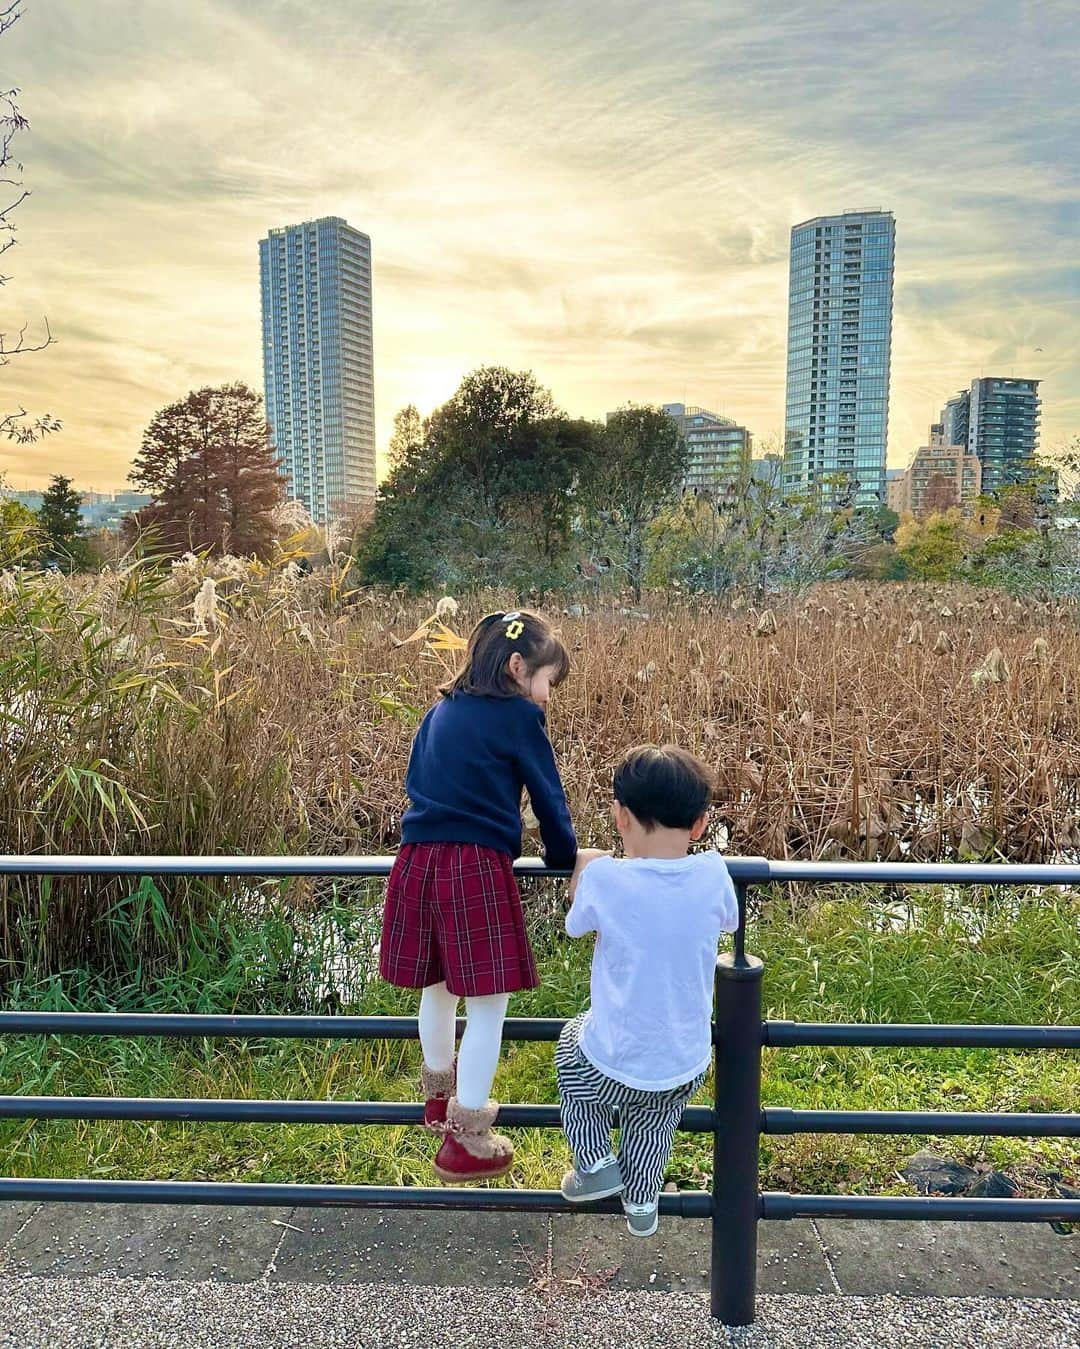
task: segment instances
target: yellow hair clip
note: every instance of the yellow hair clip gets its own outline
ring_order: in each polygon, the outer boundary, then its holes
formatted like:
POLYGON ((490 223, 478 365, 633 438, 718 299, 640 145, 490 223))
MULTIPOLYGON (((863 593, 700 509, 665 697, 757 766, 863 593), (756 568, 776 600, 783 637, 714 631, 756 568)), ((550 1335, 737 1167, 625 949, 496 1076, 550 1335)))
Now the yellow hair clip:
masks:
POLYGON ((505 631, 505 635, 508 640, 517 640, 522 634, 524 630, 524 624, 518 611, 503 614, 503 618, 508 624, 505 631))

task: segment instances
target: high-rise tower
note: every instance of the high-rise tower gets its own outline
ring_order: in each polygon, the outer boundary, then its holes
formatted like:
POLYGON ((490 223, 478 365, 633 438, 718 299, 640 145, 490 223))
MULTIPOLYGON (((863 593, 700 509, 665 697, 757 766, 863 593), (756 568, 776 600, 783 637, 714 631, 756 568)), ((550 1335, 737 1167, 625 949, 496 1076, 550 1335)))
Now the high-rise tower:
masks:
POLYGON ((832 497, 851 496, 856 505, 871 506, 884 502, 895 241, 895 223, 891 212, 871 211, 816 218, 792 227, 791 238, 784 486, 789 494, 819 490, 832 497))
POLYGON ((273 230, 259 243, 265 397, 272 438, 290 482, 289 492, 304 503, 314 520, 322 523, 373 498, 376 487, 372 332, 371 239, 338 217, 327 217, 273 230))

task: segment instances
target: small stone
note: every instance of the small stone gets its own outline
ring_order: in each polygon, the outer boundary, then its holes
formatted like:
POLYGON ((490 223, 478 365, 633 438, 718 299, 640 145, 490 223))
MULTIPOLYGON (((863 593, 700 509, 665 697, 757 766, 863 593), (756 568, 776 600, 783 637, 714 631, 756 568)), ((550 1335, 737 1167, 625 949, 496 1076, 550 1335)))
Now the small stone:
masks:
POLYGON ((982 1198, 1013 1198, 1020 1194, 1019 1188, 1011 1178, 999 1171, 991 1171, 977 1180, 966 1192, 968 1196, 982 1198))
POLYGON ((957 1195, 962 1193, 978 1179, 978 1174, 972 1168, 923 1150, 911 1158, 901 1173, 918 1192, 925 1194, 957 1195))

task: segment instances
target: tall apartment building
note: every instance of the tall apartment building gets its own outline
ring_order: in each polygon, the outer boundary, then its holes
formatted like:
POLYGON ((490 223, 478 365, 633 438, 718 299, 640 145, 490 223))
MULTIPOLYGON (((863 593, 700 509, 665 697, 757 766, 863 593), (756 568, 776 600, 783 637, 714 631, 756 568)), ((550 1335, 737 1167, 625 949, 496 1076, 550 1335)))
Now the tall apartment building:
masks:
POLYGON ((292 496, 302 501, 314 520, 321 523, 374 497, 376 482, 372 324, 371 246, 369 237, 337 217, 327 217, 273 230, 259 243, 266 413, 292 496))
POLYGON ((793 227, 791 234, 784 488, 790 494, 821 489, 832 495, 850 491, 856 505, 871 506, 884 502, 895 243, 895 224, 892 212, 870 211, 815 218, 793 227), (843 490, 821 486, 835 476, 844 479, 843 490))
POLYGON ((750 457, 752 441, 749 431, 732 420, 702 408, 678 403, 664 404, 662 410, 675 421, 688 447, 689 455, 683 486, 686 491, 714 491, 735 480, 750 457))
POLYGON ((1040 409, 1037 380, 990 377, 973 380, 970 397, 969 452, 977 456, 982 466, 983 490, 989 493, 1007 485, 1025 481, 1031 474, 1031 461, 1037 452, 1040 409))
POLYGON ((962 445, 981 462, 982 492, 992 494, 1004 486, 1025 481, 1030 475, 1031 461, 1037 452, 1040 411, 1039 380, 987 377, 974 380, 969 390, 963 390, 947 403, 942 413, 944 439, 962 445))

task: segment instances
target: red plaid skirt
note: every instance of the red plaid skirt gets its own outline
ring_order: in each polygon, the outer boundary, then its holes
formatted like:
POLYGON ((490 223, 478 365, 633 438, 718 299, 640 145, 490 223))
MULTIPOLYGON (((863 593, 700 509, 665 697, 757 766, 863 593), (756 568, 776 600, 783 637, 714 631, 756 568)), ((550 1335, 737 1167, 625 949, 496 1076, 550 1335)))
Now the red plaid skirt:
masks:
POLYGON ((512 992, 538 986, 539 980, 509 855, 474 844, 418 843, 401 846, 388 882, 380 950, 380 974, 385 980, 400 987, 419 988, 445 981, 449 991, 463 997, 512 992))

